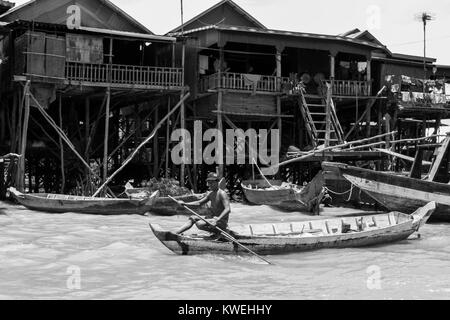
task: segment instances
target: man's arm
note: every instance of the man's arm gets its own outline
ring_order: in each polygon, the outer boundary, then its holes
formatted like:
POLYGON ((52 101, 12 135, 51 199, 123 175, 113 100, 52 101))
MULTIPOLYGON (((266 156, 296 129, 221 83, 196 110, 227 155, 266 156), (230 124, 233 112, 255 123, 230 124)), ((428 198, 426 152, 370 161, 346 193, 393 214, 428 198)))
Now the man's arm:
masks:
POLYGON ((205 197, 200 200, 188 203, 183 202, 185 201, 180 200, 178 201, 179 205, 194 206, 201 206, 205 204, 209 201, 209 195, 208 193, 205 197))
POLYGON ((221 191, 220 194, 220 199, 223 205, 224 209, 223 211, 217 219, 216 222, 217 222, 223 219, 229 215, 231 211, 230 202, 227 195, 224 191, 221 191))

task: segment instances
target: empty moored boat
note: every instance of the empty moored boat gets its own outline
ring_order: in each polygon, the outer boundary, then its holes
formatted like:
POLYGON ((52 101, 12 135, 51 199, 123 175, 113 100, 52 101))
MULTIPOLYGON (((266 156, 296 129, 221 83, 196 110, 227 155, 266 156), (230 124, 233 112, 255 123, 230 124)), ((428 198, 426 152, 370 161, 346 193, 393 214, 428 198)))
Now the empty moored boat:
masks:
POLYGON ((319 208, 323 195, 323 188, 324 182, 322 172, 321 172, 306 186, 300 188, 291 184, 282 184, 282 182, 278 180, 271 180, 270 183, 265 180, 249 180, 241 182, 241 186, 246 198, 251 204, 260 205, 267 205, 284 210, 295 211, 310 213, 319 214, 319 208))
POLYGON ((154 192, 151 196, 144 199, 103 198, 66 195, 42 193, 30 194, 25 194, 18 191, 13 187, 8 190, 14 198, 22 205, 29 209, 34 210, 51 213, 65 213, 69 212, 90 214, 107 215, 136 214, 142 215, 150 211, 160 192, 154 192))
MULTIPOLYGON (((346 218, 340 218, 290 223, 251 225, 246 225, 235 227, 228 231, 240 243, 257 254, 270 255, 289 253, 326 248, 335 248, 358 247, 390 243, 406 239, 422 227, 436 208, 436 204, 432 202, 418 210, 411 215, 395 212, 373 216, 346 218)), ((222 238, 218 239, 210 234, 200 235, 180 235, 164 230, 158 225, 150 224, 151 229, 156 237, 169 249, 175 253, 183 255, 208 254, 234 254, 249 253, 236 244, 222 238)))
POLYGON ((323 162, 322 166, 325 171, 336 171, 352 184, 365 192, 377 202, 389 210, 407 213, 413 212, 430 201, 437 202, 437 207, 432 217, 433 220, 450 221, 450 184, 412 178, 399 175, 394 173, 378 172, 338 163, 323 162))

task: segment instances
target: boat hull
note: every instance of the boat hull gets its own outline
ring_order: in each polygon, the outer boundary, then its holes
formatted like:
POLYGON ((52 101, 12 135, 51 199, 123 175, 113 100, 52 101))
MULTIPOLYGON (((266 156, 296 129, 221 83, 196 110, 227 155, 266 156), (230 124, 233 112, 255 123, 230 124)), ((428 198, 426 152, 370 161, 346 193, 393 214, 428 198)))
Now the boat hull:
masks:
MULTIPOLYGON (((261 183, 261 181, 244 181, 241 185, 243 191, 246 198, 251 204, 260 205, 266 205, 287 211, 297 211, 301 212, 319 214, 319 208, 323 195, 323 189, 324 181, 321 171, 311 182, 301 190, 297 190, 293 188, 271 189, 258 189, 257 187, 262 188, 266 188, 268 187, 267 183, 261 183), (247 187, 251 184, 252 188, 247 187)), ((275 181, 272 185, 277 186, 281 186, 281 181, 275 181)))
MULTIPOLYGON (((406 239, 418 230, 428 219, 435 209, 435 203, 430 203, 415 212, 411 216, 396 212, 369 217, 345 218, 299 222, 287 224, 265 225, 250 225, 234 227, 230 232, 239 243, 256 253, 262 255, 273 255, 300 252, 328 248, 342 248, 363 247, 390 243, 406 239), (353 229, 358 228, 358 224, 367 226, 356 232, 346 233, 342 231, 343 226, 347 224, 353 229), (367 227, 370 221, 374 221, 374 226, 367 227)), ((177 254, 183 255, 206 254, 245 254, 249 252, 235 243, 222 239, 214 240, 204 236, 193 235, 187 236, 179 235, 163 230, 157 225, 149 224, 153 233, 168 249, 177 254)))
POLYGON ((432 200, 438 204, 431 220, 450 221, 450 185, 429 181, 410 178, 389 173, 373 171, 336 163, 322 163, 324 170, 334 170, 338 169, 342 175, 351 183, 362 190, 385 208, 406 213, 411 213, 423 206, 432 200))
POLYGON ((29 209, 49 213, 69 213, 67 212, 77 213, 103 215, 130 215, 134 214, 143 215, 150 211, 155 200, 155 196, 145 200, 140 200, 109 198, 75 197, 61 195, 41 194, 23 194, 14 190, 11 192, 15 199, 22 205, 29 209))

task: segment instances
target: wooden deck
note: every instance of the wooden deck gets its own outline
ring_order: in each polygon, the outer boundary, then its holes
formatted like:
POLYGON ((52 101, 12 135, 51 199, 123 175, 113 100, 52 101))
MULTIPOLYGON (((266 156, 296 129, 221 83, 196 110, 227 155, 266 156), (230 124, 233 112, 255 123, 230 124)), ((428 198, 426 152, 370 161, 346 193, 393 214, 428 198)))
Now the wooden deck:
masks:
POLYGON ((280 84, 288 78, 282 78, 274 76, 252 74, 234 73, 226 72, 221 74, 217 73, 207 76, 205 76, 200 79, 199 92, 207 92, 212 90, 225 89, 250 92, 279 93, 281 92, 281 86, 280 84))
POLYGON ((95 86, 106 86, 130 88, 153 89, 181 88, 183 85, 183 70, 179 68, 140 66, 125 65, 91 64, 68 62, 66 64, 66 80, 67 84, 82 85, 80 84, 95 86))
MULTIPOLYGON (((340 80, 334 80, 333 83, 333 89, 332 87, 333 96, 349 96, 368 97, 372 95, 372 81, 362 81, 340 80)), ((323 81, 324 85, 328 83, 329 85, 331 82, 331 80, 323 81)))

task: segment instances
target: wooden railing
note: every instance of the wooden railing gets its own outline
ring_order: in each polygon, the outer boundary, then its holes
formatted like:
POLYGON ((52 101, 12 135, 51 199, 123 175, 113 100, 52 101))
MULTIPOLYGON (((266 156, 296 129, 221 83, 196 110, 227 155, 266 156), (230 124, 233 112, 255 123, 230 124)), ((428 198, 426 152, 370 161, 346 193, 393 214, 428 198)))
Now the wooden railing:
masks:
MULTIPOLYGON (((333 96, 359 96, 363 97, 372 95, 372 81, 362 81, 340 80, 334 80, 333 83, 333 89, 332 87, 333 96)), ((332 80, 325 80, 324 82, 329 84, 332 80)))
POLYGON ((281 83, 286 79, 273 76, 259 75, 251 74, 233 73, 227 72, 219 74, 220 73, 213 74, 209 76, 205 76, 200 79, 199 86, 199 92, 206 92, 210 90, 224 89, 237 90, 260 92, 281 92, 281 83))
POLYGON ((108 83, 122 85, 136 85, 162 87, 181 87, 183 84, 182 78, 183 74, 182 68, 153 67, 145 66, 119 65, 115 64, 111 65, 105 64, 90 64, 71 62, 66 62, 66 79, 70 81, 75 81, 97 83, 108 83))

